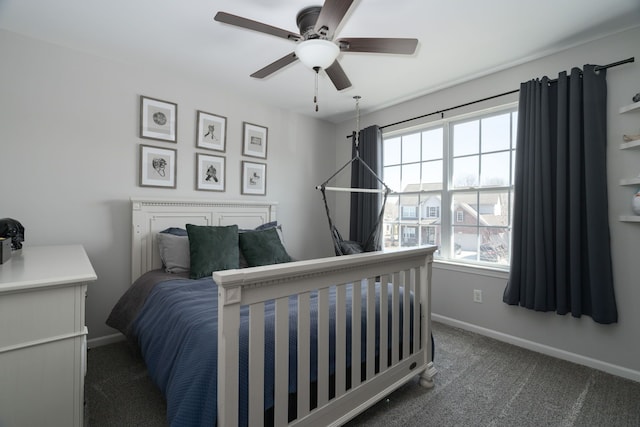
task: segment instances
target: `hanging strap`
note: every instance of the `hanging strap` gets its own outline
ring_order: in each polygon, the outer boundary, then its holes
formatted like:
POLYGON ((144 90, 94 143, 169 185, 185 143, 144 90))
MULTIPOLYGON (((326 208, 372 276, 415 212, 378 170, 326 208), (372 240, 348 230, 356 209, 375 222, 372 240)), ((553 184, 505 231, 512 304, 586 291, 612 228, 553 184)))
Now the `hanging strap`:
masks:
POLYGON ((364 251, 367 252, 378 250, 382 247, 381 242, 382 231, 382 227, 385 209, 388 195, 390 191, 388 187, 384 194, 383 202, 375 225, 372 229, 366 242, 363 246, 364 251))
POLYGON ((340 244, 343 240, 342 237, 332 221, 331 216, 326 197, 324 186, 320 188, 322 194, 323 200, 331 234, 335 252, 337 256, 343 255, 340 244))

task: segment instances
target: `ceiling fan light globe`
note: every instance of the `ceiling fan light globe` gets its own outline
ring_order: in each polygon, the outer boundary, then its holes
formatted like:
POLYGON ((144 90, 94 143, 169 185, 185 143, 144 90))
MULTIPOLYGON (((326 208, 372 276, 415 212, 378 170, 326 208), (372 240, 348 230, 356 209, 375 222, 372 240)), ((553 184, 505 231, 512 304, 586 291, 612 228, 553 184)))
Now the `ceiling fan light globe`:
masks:
POLYGON ((322 39, 313 39, 300 42, 295 49, 295 53, 302 63, 309 68, 313 69, 317 67, 325 69, 332 65, 340 53, 339 47, 334 43, 330 41, 322 39))

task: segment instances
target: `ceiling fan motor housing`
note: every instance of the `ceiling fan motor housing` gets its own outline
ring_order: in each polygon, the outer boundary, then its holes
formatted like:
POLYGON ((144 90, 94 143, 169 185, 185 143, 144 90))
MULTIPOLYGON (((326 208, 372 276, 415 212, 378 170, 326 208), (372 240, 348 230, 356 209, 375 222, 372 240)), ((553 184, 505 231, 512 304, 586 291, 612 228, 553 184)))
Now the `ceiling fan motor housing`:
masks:
POLYGON ((312 6, 303 9, 297 14, 296 21, 301 35, 306 39, 320 38, 320 35, 316 34, 314 29, 318 18, 322 8, 321 6, 312 6))

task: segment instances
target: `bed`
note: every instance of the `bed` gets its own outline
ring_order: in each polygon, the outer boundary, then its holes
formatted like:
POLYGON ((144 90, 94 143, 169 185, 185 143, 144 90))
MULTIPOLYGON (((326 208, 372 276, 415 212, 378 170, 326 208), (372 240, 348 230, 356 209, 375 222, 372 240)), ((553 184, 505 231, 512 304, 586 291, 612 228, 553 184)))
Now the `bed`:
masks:
MULTIPOLYGON (((431 265, 435 246, 298 261, 276 259, 275 264, 258 265, 254 261, 252 236, 277 235, 277 245, 283 242, 282 225, 277 223, 277 203, 256 201, 235 202, 203 200, 138 199, 132 199, 132 285, 111 312, 107 323, 123 332, 136 346, 144 357, 150 376, 167 398, 167 418, 170 425, 341 425, 381 399, 398 387, 417 376, 424 387, 432 387, 435 373, 430 335, 430 293, 431 265), (163 245, 166 235, 185 228, 189 227, 189 246, 198 242, 195 230, 211 232, 237 230, 241 249, 252 267, 241 268, 243 256, 235 267, 192 279, 197 254, 191 246, 191 271, 166 272, 169 266, 163 245)), ((239 256, 229 250, 229 258, 239 256)), ((279 252, 261 249, 270 254, 279 252)))

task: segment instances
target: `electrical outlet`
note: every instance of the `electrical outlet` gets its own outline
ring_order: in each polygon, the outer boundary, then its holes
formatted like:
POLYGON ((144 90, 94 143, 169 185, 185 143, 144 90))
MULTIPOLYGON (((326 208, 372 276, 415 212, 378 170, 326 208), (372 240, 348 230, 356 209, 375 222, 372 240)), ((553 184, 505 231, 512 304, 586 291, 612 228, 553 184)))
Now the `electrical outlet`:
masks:
POLYGON ((482 291, 480 290, 475 289, 473 292, 473 301, 477 303, 482 303, 482 291))

